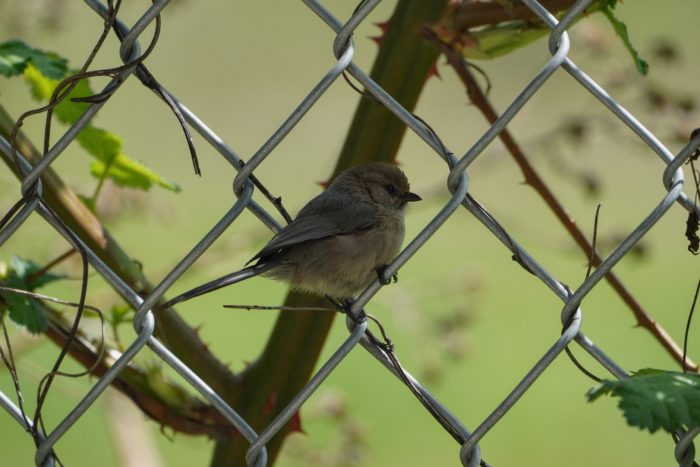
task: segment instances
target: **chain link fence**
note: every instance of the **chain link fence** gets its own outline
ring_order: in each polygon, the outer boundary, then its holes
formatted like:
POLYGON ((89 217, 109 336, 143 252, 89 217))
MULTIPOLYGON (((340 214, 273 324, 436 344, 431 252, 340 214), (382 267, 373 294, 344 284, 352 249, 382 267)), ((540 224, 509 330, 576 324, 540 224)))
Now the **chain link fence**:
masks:
MULTIPOLYGON (((163 90, 161 97, 174 103, 187 121, 237 172, 233 186, 237 199, 227 212, 165 276, 145 298, 121 279, 119 273, 103 262, 93 249, 68 228, 42 198, 42 174, 51 166, 108 100, 94 100, 84 113, 33 166, 13 150, 8 140, 0 138, 0 150, 16 158, 22 169, 22 199, 0 231, 0 245, 18 232, 29 216, 36 212, 84 256, 93 268, 137 310, 133 322, 137 336, 77 404, 51 431, 37 426, 38 439, 35 465, 52 466, 55 462, 53 447, 93 405, 103 392, 137 355, 147 347, 176 371, 232 425, 250 444, 247 456, 248 467, 267 466, 266 444, 276 435, 349 353, 359 345, 367 350, 383 365, 413 389, 440 422, 460 443, 459 459, 464 466, 484 465, 478 444, 570 343, 575 342, 616 378, 625 378, 628 373, 580 330, 582 311, 579 305, 586 296, 675 203, 689 211, 698 209, 683 191, 684 179, 681 167, 700 144, 700 136, 696 136, 677 154, 673 154, 649 131, 569 58, 570 42, 566 30, 589 5, 592 0, 579 0, 559 21, 536 0, 522 1, 552 29, 548 42, 552 57, 524 88, 489 129, 460 158, 445 147, 428 126, 398 103, 353 62, 355 47, 352 40, 353 31, 366 19, 380 0, 364 0, 345 22, 338 21, 318 0, 303 0, 304 4, 318 16, 319 26, 332 29, 336 35, 332 45, 336 61, 282 124, 245 164, 204 122, 173 95, 163 90), (246 209, 273 231, 280 227, 274 217, 252 198, 256 187, 250 178, 277 146, 343 73, 349 74, 421 139, 445 164, 445 181, 452 195, 435 217, 412 239, 386 271, 387 278, 395 274, 456 211, 463 207, 477 218, 514 256, 527 272, 534 274, 564 303, 561 314, 562 333, 505 398, 483 421, 460 420, 417 380, 397 367, 390 354, 368 337, 366 321, 347 320, 349 335, 291 402, 266 428, 257 432, 213 389, 154 336, 154 306, 173 285, 246 209), (468 168, 558 69, 564 70, 621 121, 661 159, 664 165, 660 180, 667 192, 642 220, 576 290, 570 290, 546 270, 469 195, 468 168)), ((117 19, 114 24, 122 39, 120 54, 126 66, 115 73, 100 95, 108 96, 118 92, 120 85, 135 74, 143 81, 150 78, 139 65, 141 54, 138 38, 168 5, 170 0, 156 0, 131 28, 117 19)), ((680 432, 675 455, 679 465, 691 465, 693 460, 692 441, 699 431, 680 432)), ((0 392, 0 404, 24 429, 33 423, 10 397, 0 392)), ((358 296, 348 313, 357 315, 383 285, 377 280, 358 296)), ((106 18, 112 10, 96 0, 84 0, 101 18, 106 18)))

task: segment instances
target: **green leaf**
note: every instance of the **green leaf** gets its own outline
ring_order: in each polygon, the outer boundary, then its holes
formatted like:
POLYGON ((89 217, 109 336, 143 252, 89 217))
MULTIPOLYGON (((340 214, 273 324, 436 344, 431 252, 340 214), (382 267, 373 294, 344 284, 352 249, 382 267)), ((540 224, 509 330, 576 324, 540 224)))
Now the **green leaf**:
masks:
POLYGON ((0 74, 9 77, 20 75, 23 71, 30 58, 16 50, 15 44, 7 42, 0 45, 0 74))
MULTIPOLYGON (((20 290, 33 291, 42 286, 65 277, 54 273, 46 272, 38 276, 32 276, 41 269, 36 263, 19 257, 13 256, 2 281, 2 285, 20 290)), ((16 323, 23 326, 32 333, 40 333, 44 331, 48 323, 46 316, 36 300, 30 297, 10 292, 1 292, 0 296, 9 309, 9 316, 16 323)))
MULTIPOLYGON (((29 297, 4 291, 1 295, 9 309, 9 316, 11 320, 27 329, 31 333, 36 334, 41 333, 46 329, 48 322, 43 310, 29 297)), ((16 288, 22 288, 15 285, 8 283, 8 286, 16 288)))
MULTIPOLYGON (((63 123, 70 124, 74 123, 86 109, 89 104, 72 102, 71 98, 84 97, 94 94, 89 85, 87 80, 80 80, 75 86, 69 95, 54 109, 54 113, 59 120, 63 123)), ((26 82, 30 85, 32 96, 39 101, 49 101, 54 91, 60 82, 60 79, 53 79, 44 75, 37 67, 31 64, 26 67, 23 74, 26 82)))
MULTIPOLYGON (((439 21, 431 26, 432 31, 443 42, 458 50, 466 58, 471 60, 492 59, 508 54, 518 49, 526 46, 549 34, 551 30, 545 23, 539 20, 512 20, 490 25, 478 27, 467 27, 464 23, 468 15, 458 12, 462 7, 459 2, 451 2, 446 11, 439 21)), ((577 21, 591 14, 604 8, 610 0, 595 0, 586 9, 587 15, 582 15, 574 20, 577 21)), ((551 11, 559 19, 567 12, 562 6, 562 10, 551 11)), ((494 3, 511 4, 511 0, 503 0, 494 3)))
MULTIPOLYGON (((33 275, 42 268, 33 261, 23 259, 17 256, 12 256, 10 264, 10 275, 13 270, 17 278, 25 283, 27 283, 32 275, 33 275)), ((32 280, 28 285, 32 287, 25 290, 33 290, 49 283, 65 278, 67 276, 49 272, 45 272, 40 275, 30 279, 32 280)))
POLYGON ((625 379, 613 381, 604 381, 600 386, 589 391, 587 395, 589 401, 594 401, 604 394, 609 394, 614 397, 621 397, 618 406, 623 412, 628 424, 634 426, 654 432, 660 429, 671 432, 681 428, 700 426, 700 375, 649 369, 644 369, 625 379))
POLYGON ((542 37, 548 34, 551 30, 546 27, 535 27, 524 21, 515 21, 481 29, 470 34, 473 39, 473 46, 467 45, 461 50, 464 57, 468 59, 492 59, 509 54, 513 51, 530 44, 542 37))
POLYGON ((122 323, 130 321, 130 315, 133 311, 130 305, 123 303, 119 304, 116 304, 111 308, 109 321, 112 325, 116 327, 122 323))
POLYGON ((612 25, 615 31, 620 38, 632 57, 639 73, 644 76, 648 74, 649 68, 648 62, 641 58, 638 52, 631 42, 626 24, 616 17, 613 11, 617 5, 617 0, 608 0, 607 4, 604 6, 603 11, 606 16, 612 25))
POLYGON ((119 186, 148 190, 154 184, 175 192, 180 190, 178 185, 165 179, 143 164, 130 158, 121 152, 121 139, 113 134, 97 128, 91 127, 83 130, 78 138, 81 145, 97 159, 91 165, 91 172, 97 179, 108 177, 119 186))
MULTIPOLYGON (((118 186, 148 190, 155 184, 175 192, 179 191, 179 186, 172 182, 166 180, 142 163, 134 160, 122 152, 123 143, 121 138, 115 134, 88 124, 83 129, 78 135, 77 140, 81 146, 92 156, 96 159, 91 166, 91 174, 99 179, 109 178, 118 186)), ((72 98, 89 96, 94 94, 87 80, 81 80, 66 98, 55 109, 55 114, 59 121, 68 124, 74 123, 84 111, 88 104, 72 102, 72 98)), ((37 100, 48 101, 60 81, 50 79, 43 75, 36 67, 29 65, 24 72, 24 77, 31 87, 32 94, 37 100)))
POLYGON ((190 405, 191 397, 186 390, 172 381, 163 371, 159 365, 152 365, 147 370, 146 378, 148 382, 148 386, 149 390, 156 394, 159 400, 165 401, 170 405, 177 407, 186 407, 190 405))
POLYGON ((78 197, 92 213, 96 213, 96 209, 95 200, 92 196, 86 196, 81 194, 77 194, 78 197))
POLYGON ((36 49, 31 48, 21 41, 15 40, 0 43, 0 74, 9 78, 18 75, 22 74, 29 63, 33 64, 44 76, 55 79, 60 79, 66 76, 67 72, 67 61, 53 53, 49 53, 36 49))

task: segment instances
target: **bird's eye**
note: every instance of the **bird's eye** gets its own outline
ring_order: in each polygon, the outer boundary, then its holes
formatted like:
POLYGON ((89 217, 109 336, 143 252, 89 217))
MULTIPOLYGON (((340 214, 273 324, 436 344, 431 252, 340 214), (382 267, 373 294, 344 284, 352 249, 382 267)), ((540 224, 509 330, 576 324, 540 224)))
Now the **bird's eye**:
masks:
POLYGON ((388 185, 384 185, 385 190, 391 195, 396 195, 397 193, 397 189, 394 185, 390 184, 386 184, 388 185))

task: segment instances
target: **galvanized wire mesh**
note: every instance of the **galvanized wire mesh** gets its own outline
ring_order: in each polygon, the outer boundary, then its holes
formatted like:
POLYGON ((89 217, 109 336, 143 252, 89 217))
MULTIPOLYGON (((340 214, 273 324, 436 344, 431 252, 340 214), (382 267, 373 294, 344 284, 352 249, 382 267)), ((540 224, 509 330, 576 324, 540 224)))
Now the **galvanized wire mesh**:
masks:
MULTIPOLYGON (((35 459, 37 465, 54 465, 53 446, 93 404, 116 377, 145 347, 149 347, 219 411, 250 443, 247 458, 248 465, 259 467, 267 464, 266 445, 282 428, 326 378, 359 343, 387 368, 398 375, 395 367, 385 353, 372 344, 365 334, 367 323, 348 319, 349 336, 274 421, 258 433, 208 385, 154 336, 154 305, 232 223, 247 209, 273 230, 280 228, 273 216, 251 198, 255 187, 249 178, 343 72, 349 73, 378 101, 391 111, 446 163, 445 181, 452 195, 435 217, 408 244, 384 273, 389 278, 406 263, 460 206, 469 211, 509 249, 527 270, 538 277, 564 303, 561 315, 564 331, 499 405, 480 424, 470 419, 466 425, 477 426, 471 433, 461 421, 415 378, 405 375, 450 428, 465 440, 458 455, 464 466, 478 466, 481 461, 479 442, 573 340, 616 378, 627 377, 624 370, 580 331, 582 300, 676 202, 685 210, 698 209, 683 192, 684 179, 681 167, 700 144, 698 135, 677 154, 673 154, 625 109, 568 58, 570 44, 566 29, 592 1, 580 0, 559 21, 535 0, 522 1, 553 29, 548 42, 552 57, 524 88, 492 126, 459 158, 441 144, 429 128, 398 103, 353 62, 355 47, 352 41, 352 33, 380 1, 364 0, 345 23, 338 21, 317 0, 304 0, 304 4, 318 16, 320 21, 337 33, 332 48, 337 60, 282 124, 245 164, 207 125, 173 95, 167 94, 176 103, 188 122, 238 172, 233 183, 237 200, 228 211, 155 287, 144 299, 127 284, 84 243, 62 223, 42 199, 41 175, 74 140, 79 132, 98 112, 107 100, 92 103, 34 167, 18 155, 23 170, 22 195, 27 200, 0 232, 0 245, 17 232, 32 213, 38 213, 74 246, 83 251, 91 265, 137 310, 133 321, 137 336, 104 375, 99 378, 82 399, 51 431, 40 434, 35 459), (575 291, 570 290, 546 270, 469 195, 468 168, 558 69, 563 69, 631 130, 642 141, 660 157, 665 166, 661 180, 667 192, 639 224, 575 291)), ((138 39, 144 30, 168 4, 169 0, 156 0, 132 28, 117 19, 116 26, 124 36, 120 52, 123 63, 133 63, 141 54, 138 39)), ((692 463, 692 440, 699 433, 696 429, 680 435, 675 455, 680 465, 692 463)), ((357 313, 370 301, 382 286, 378 279, 357 297, 350 312, 357 313)), ((30 424, 14 401, 0 392, 0 404, 23 427, 30 424)), ((140 69, 130 66, 121 71, 105 88, 104 92, 118 92, 119 86, 140 69)), ((84 0, 98 15, 105 17, 108 9, 97 0, 84 0)), ((11 155, 12 149, 8 140, 0 139, 0 150, 11 155)))

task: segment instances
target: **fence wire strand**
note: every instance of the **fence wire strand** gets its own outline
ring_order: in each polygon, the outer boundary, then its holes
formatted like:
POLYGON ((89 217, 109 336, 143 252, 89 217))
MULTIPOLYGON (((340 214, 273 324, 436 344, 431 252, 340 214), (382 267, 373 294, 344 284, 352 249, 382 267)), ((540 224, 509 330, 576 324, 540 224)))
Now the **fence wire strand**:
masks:
MULTIPOLYGON (((0 150, 17 162, 21 172, 21 198, 0 220, 0 246, 18 232, 31 214, 37 213, 82 256, 85 276, 89 263, 136 311, 133 321, 136 337, 66 415, 49 432, 43 425, 40 407, 77 330, 85 303, 88 282, 84 280, 73 328, 40 395, 39 407, 33 419, 26 415, 18 388, 18 404, 0 391, 0 404, 22 428, 30 431, 36 442, 35 465, 52 466, 58 461, 53 448, 138 354, 148 347, 218 411, 250 444, 246 457, 248 467, 266 467, 268 460, 266 445, 358 344, 409 387, 449 434, 461 444, 458 455, 463 466, 487 465, 481 456, 479 443, 550 365, 574 341, 616 378, 626 378, 627 372, 581 331, 583 299, 660 219, 676 202, 689 212, 700 212, 694 201, 683 192, 684 182, 682 166, 698 154, 700 132, 675 156, 655 136, 569 58, 571 44, 566 30, 586 9, 593 0, 579 0, 559 20, 536 0, 523 0, 524 4, 550 27, 549 48, 552 56, 481 137, 458 158, 446 147, 429 124, 403 107, 354 62, 353 33, 381 1, 362 0, 344 24, 337 19, 317 0, 302 1, 335 36, 331 48, 336 61, 246 163, 190 109, 156 80, 143 63, 156 45, 162 13, 170 0, 154 0, 131 28, 118 18, 121 1, 83 0, 105 22, 104 31, 79 73, 58 86, 47 109, 44 149, 41 159, 32 165, 14 146, 14 138, 24 118, 38 112, 27 112, 19 120, 11 142, 0 137, 0 150), (342 75, 356 89, 390 111, 447 164, 445 182, 452 196, 384 271, 384 278, 391 278, 461 207, 478 219, 512 253, 515 260, 563 301, 560 318, 564 328, 560 335, 553 335, 541 357, 533 364, 506 397, 480 422, 471 419, 472 431, 411 374, 403 370, 396 357, 369 334, 363 309, 386 281, 376 279, 348 307, 347 325, 349 336, 271 423, 257 433, 223 398, 154 335, 154 311, 167 292, 213 243, 248 209, 273 232, 281 228, 275 217, 252 198, 257 188, 287 222, 290 218, 279 200, 255 177, 255 170, 268 161, 273 151, 342 75), (621 121, 665 163, 661 181, 667 192, 617 247, 572 291, 537 262, 469 192, 468 169, 557 70, 562 69, 621 121), (232 187, 236 200, 223 215, 143 298, 44 202, 41 177, 132 74, 168 105, 180 123, 186 139, 195 172, 200 173, 190 128, 203 137, 236 171, 232 187), (106 75, 112 80, 97 94, 80 98, 87 106, 79 118, 49 147, 51 111, 82 77, 106 75), (86 71, 110 29, 114 29, 121 43, 119 55, 123 65, 106 70, 86 71), (157 27, 143 55, 138 39, 152 23, 157 27)), ((675 457, 680 465, 692 465, 694 454, 693 440, 700 430, 694 429, 678 434, 675 457)))

